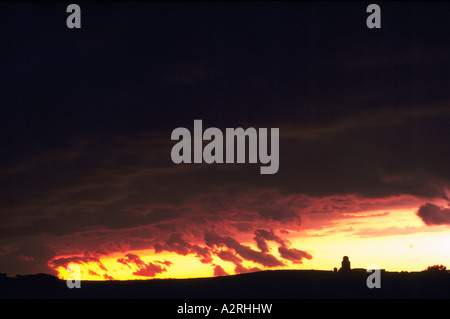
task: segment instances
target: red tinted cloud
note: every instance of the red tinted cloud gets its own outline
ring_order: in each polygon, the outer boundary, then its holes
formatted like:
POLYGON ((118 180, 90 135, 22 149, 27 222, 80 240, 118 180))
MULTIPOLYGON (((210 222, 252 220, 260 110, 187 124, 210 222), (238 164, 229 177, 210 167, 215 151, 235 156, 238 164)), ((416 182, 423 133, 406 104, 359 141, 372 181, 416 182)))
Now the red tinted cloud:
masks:
POLYGON ((200 259, 201 263, 208 263, 212 262, 212 260, 209 249, 205 247, 201 247, 197 245, 192 245, 185 240, 180 233, 172 233, 168 240, 154 244, 154 248, 156 253, 164 251, 174 252, 184 256, 188 254, 193 254, 200 259))
POLYGON ((133 264, 139 268, 145 266, 145 264, 140 258, 140 257, 134 254, 133 254, 130 253, 125 255, 125 258, 121 258, 117 259, 117 262, 121 263, 130 267, 130 264, 133 264))
POLYGON ((169 261, 165 261, 167 260, 163 261, 154 261, 157 263, 162 264, 168 266, 174 265, 173 264, 173 263, 169 261))
POLYGON ((133 274, 138 276, 153 277, 157 274, 160 273, 165 272, 168 270, 167 269, 162 267, 162 266, 150 263, 148 263, 137 271, 133 272, 133 274))
POLYGON ((245 267, 241 264, 236 264, 235 271, 235 273, 240 274, 244 273, 248 273, 253 272, 260 271, 262 270, 256 267, 248 268, 245 267))
POLYGON ((267 267, 283 266, 285 264, 272 255, 254 250, 247 246, 240 244, 238 241, 231 237, 226 236, 222 236, 212 233, 205 233, 205 240, 206 244, 210 247, 217 246, 219 247, 224 246, 234 250, 238 255, 247 260, 255 262, 267 267))
POLYGON ((113 280, 115 279, 111 276, 105 273, 103 276, 104 279, 109 280, 113 280))
POLYGON ((272 230, 270 231, 269 231, 262 229, 258 229, 255 231, 255 235, 258 237, 260 237, 266 240, 274 241, 279 243, 282 244, 284 243, 284 240, 280 237, 274 234, 272 230))
POLYGON ((269 231, 262 229, 257 229, 255 232, 256 237, 255 235, 254 239, 256 242, 258 247, 261 251, 262 252, 268 252, 269 249, 266 240, 273 241, 283 245, 285 241, 280 237, 274 234, 273 231, 269 231))
MULTIPOLYGON (((29 212, 32 217, 29 223, 26 218, 9 228, 7 222, 14 214, 6 213, 5 223, 0 226, 0 239, 26 233, 46 247, 44 265, 56 255, 87 254, 98 256, 114 252, 154 248, 156 253, 167 251, 183 255, 193 254, 203 263, 212 263, 211 249, 205 241, 205 233, 215 233, 225 236, 221 245, 232 247, 240 258, 255 261, 266 267, 280 266, 285 263, 269 253, 268 240, 281 244, 286 241, 269 229, 279 230, 283 229, 296 230, 300 228, 302 214, 334 213, 334 218, 343 218, 345 212, 353 212, 411 202, 411 197, 383 198, 365 198, 355 195, 336 195, 324 197, 315 197, 298 193, 283 193, 279 190, 257 187, 244 187, 238 191, 218 190, 213 187, 202 193, 192 192, 192 188, 185 185, 182 193, 174 191, 169 195, 160 193, 143 167, 129 167, 131 174, 110 174, 114 167, 102 166, 98 171, 91 170, 90 179, 80 173, 79 177, 73 176, 71 188, 58 184, 58 190, 50 188, 45 201, 37 199, 32 204, 14 207, 25 215, 29 212), (259 251, 255 251, 238 241, 241 233, 253 234, 259 251), (97 181, 96 194, 92 193, 91 179, 97 181), (45 217, 31 215, 36 211, 46 211, 45 217)), ((12 258, 0 255, 0 264, 10 267, 12 258)), ((163 177, 171 179, 163 182, 170 186, 173 181, 168 174, 163 177)), ((176 166, 173 171, 183 174, 187 172, 176 166)), ((17 238, 16 246, 20 247, 25 239, 17 238)), ((200 180, 204 180, 203 169, 197 172, 200 180)), ((17 263, 32 265, 18 258, 17 263)), ((98 262, 99 267, 106 271, 102 264, 98 262)), ((19 248, 21 255, 28 255, 19 248)), ((112 159, 118 154, 110 154, 112 159)), ((139 156, 149 155, 145 152, 139 156)), ((39 256, 33 256, 37 261, 39 256)))
POLYGON ((269 251, 269 248, 264 238, 256 236, 254 239, 256 242, 257 246, 260 250, 261 252, 265 253, 269 251))
POLYGON ((191 248, 191 252, 194 253, 195 253, 195 255, 201 262, 205 264, 210 263, 212 262, 212 258, 209 249, 206 247, 201 247, 197 245, 193 245, 191 248))
POLYGON ((102 264, 99 258, 87 255, 81 257, 79 256, 68 257, 56 259, 51 260, 50 265, 55 269, 61 267, 67 268, 68 265, 74 263, 74 264, 87 263, 93 262, 97 264, 102 270, 107 271, 106 267, 102 264))
POLYGON ((139 268, 133 272, 134 275, 148 277, 153 277, 159 273, 165 272, 168 270, 161 265, 169 266, 173 264, 169 261, 155 261, 155 263, 150 262, 146 263, 140 259, 140 257, 134 254, 125 254, 125 258, 121 258, 117 259, 117 262, 121 263, 131 268, 133 266, 139 268))
POLYGON ((90 269, 89 268, 88 273, 89 275, 100 276, 99 274, 94 271, 90 269))
POLYGON ((304 251, 293 248, 288 248, 285 246, 280 246, 278 249, 279 252, 281 257, 285 259, 289 260, 295 263, 302 263, 302 259, 306 258, 307 259, 312 259, 312 255, 304 251))
POLYGON ((235 266, 235 273, 239 274, 242 273, 247 273, 251 272, 260 271, 260 269, 256 267, 248 268, 244 267, 242 264, 242 259, 237 256, 236 255, 232 250, 220 250, 222 251, 217 251, 215 252, 218 257, 225 261, 227 261, 232 262, 235 266))
POLYGON ((181 255, 187 255, 190 251, 191 245, 186 241, 185 241, 179 233, 174 233, 170 235, 169 239, 162 244, 155 244, 154 247, 155 251, 158 252, 165 250, 170 252, 174 252, 181 255))
POLYGON ((242 259, 236 256, 232 251, 228 250, 224 250, 216 253, 216 255, 220 258, 225 261, 229 261, 235 263, 241 263, 242 261, 242 259))
POLYGON ((213 273, 215 277, 220 276, 226 276, 229 274, 219 265, 215 265, 214 269, 214 273, 213 273))

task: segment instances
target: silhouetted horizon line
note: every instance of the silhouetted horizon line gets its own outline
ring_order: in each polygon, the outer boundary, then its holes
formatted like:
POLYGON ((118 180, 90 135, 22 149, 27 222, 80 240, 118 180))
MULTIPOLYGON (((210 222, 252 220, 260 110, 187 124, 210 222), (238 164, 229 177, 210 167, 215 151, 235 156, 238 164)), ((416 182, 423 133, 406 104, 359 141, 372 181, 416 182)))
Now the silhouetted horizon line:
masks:
MULTIPOLYGON (((220 278, 254 274, 272 272, 322 272, 335 273, 341 275, 351 273, 369 273, 368 268, 353 268, 345 272, 340 272, 335 270, 323 269, 268 269, 244 273, 230 274, 219 276, 181 277, 167 277, 163 278, 153 277, 149 278, 117 279, 80 279, 83 281, 99 282, 118 281, 135 281, 158 280, 176 280, 197 279, 220 278)), ((9 274, 0 271, 0 280, 6 278, 10 279, 26 277, 31 277, 42 276, 51 277, 60 280, 65 281, 68 279, 61 278, 56 275, 40 272, 42 273, 17 274, 9 276, 9 274)), ((426 269, 418 270, 388 270, 381 268, 379 269, 384 273, 408 273, 412 274, 419 273, 426 273, 431 272, 426 269)), ((450 270, 445 270, 441 272, 450 274, 450 270)))

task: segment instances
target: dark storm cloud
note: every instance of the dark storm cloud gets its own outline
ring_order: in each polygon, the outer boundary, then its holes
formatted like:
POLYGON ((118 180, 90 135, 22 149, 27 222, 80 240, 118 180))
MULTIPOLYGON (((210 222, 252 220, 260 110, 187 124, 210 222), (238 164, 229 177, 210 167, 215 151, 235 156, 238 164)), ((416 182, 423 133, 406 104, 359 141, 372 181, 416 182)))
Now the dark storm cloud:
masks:
POLYGON ((2 271, 11 275, 20 274, 50 273, 56 275, 56 271, 49 267, 48 263, 55 255, 55 251, 51 249, 48 245, 39 240, 34 239, 32 240, 24 240, 20 242, 8 243, 3 242, 0 251, 0 268, 2 271))
POLYGON ((450 108, 448 104, 427 109, 414 108, 403 110, 383 109, 361 113, 325 126, 321 125, 316 127, 291 129, 283 132, 291 137, 281 141, 281 154, 286 151, 283 162, 280 156, 280 173, 277 177, 284 180, 284 185, 279 185, 279 189, 294 189, 299 192, 321 196, 339 193, 343 194, 348 193, 356 194, 366 197, 385 197, 402 194, 409 194, 421 197, 445 197, 445 189, 449 187, 450 172, 446 163, 450 155, 448 149, 443 147, 448 136, 447 124, 450 120, 450 108), (296 169, 282 170, 283 163, 287 167, 296 169))
MULTIPOLYGON (((224 233, 232 231, 251 232, 270 223, 283 229, 285 224, 301 226, 301 214, 307 213, 360 211, 400 204, 400 197, 407 195, 421 199, 445 198, 449 183, 445 144, 439 124, 430 130, 420 129, 421 135, 414 133, 416 144, 412 144, 404 130, 411 130, 410 126, 419 127, 421 122, 439 123, 449 115, 439 108, 436 115, 423 117, 419 113, 415 119, 401 111, 395 121, 391 120, 388 112, 380 111, 376 120, 359 121, 351 118, 327 128, 321 126, 306 128, 281 127, 280 171, 274 176, 260 176, 256 167, 248 165, 175 165, 170 162, 171 143, 160 134, 145 135, 138 138, 96 139, 83 141, 64 151, 47 155, 37 156, 2 170, 2 220, 0 236, 4 246, 14 238, 17 245, 32 238, 46 245, 50 251, 81 254, 87 251, 94 253, 154 248, 158 252, 165 250, 185 255, 194 254, 204 262, 210 262, 210 252, 202 246, 204 233, 218 226, 224 233), (399 143, 391 136, 403 136, 399 143), (62 246, 63 242, 71 242, 72 246, 62 246)), ((261 232, 254 237, 261 252, 267 252, 265 240, 281 241, 261 232)))
POLYGON ((202 66, 186 64, 184 65, 177 66, 175 70, 167 78, 167 82, 171 84, 178 84, 187 85, 191 84, 193 85, 197 85, 207 79, 208 75, 208 71, 204 68, 202 66))
MULTIPOLYGON (((65 6, 7 5, 0 14, 9 27, 1 29, 5 49, 0 52, 5 67, 0 75, 2 115, 0 119, 2 153, 0 160, 0 272, 29 273, 51 271, 46 264, 58 255, 98 256, 112 252, 153 248, 158 252, 166 251, 195 256, 205 263, 211 263, 211 245, 219 245, 235 251, 237 257, 271 267, 284 264, 269 253, 268 240, 278 243, 280 257, 295 262, 308 257, 306 252, 288 246, 282 237, 263 229, 300 229, 302 213, 331 213, 342 214, 447 197, 450 185, 449 140, 450 105, 448 50, 446 12, 439 4, 383 4, 383 29, 369 31, 365 25, 365 3, 255 4, 251 3, 198 5, 130 4, 110 4, 106 15, 102 4, 85 4, 83 8, 83 29, 77 33, 65 28, 65 6), (255 165, 174 165, 170 159, 170 131, 181 126, 193 129, 193 119, 202 119, 205 127, 280 127, 280 169, 276 175, 262 176, 255 165), (254 234, 259 251, 255 251, 239 242, 239 233, 254 234)), ((446 209, 426 205, 420 207, 419 216, 428 224, 447 223, 446 209)), ((162 263, 142 270, 142 274, 155 274, 162 263)), ((237 273, 249 270, 236 262, 237 273)))
POLYGON ((435 225, 450 224, 450 208, 444 208, 430 203, 426 203, 426 204, 421 206, 418 211, 417 215, 423 220, 425 224, 430 225, 435 225))

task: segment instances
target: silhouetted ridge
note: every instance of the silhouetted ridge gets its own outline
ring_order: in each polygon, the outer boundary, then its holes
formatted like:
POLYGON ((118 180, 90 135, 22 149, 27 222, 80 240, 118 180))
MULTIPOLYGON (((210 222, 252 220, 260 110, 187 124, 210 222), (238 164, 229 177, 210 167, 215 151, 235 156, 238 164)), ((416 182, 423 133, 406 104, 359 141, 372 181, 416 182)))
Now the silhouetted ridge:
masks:
POLYGON ((358 271, 341 272, 306 270, 271 270, 244 274, 210 278, 182 279, 162 279, 127 281, 82 281, 80 289, 75 288, 69 289, 65 281, 49 275, 41 274, 2 279, 0 287, 0 297, 5 298, 97 298, 170 299, 201 299, 236 298, 261 299, 334 298, 332 299, 353 298, 450 298, 450 274, 441 272, 437 274, 426 272, 409 273, 405 272, 383 272, 381 276, 381 288, 369 289, 366 284, 369 273, 358 271))

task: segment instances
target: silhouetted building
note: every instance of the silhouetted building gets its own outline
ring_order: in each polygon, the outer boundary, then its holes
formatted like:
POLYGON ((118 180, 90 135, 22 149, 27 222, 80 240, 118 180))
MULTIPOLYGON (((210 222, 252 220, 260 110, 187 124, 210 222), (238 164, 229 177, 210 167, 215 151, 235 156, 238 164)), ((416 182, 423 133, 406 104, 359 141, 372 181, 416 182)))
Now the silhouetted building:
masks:
POLYGON ((341 267, 339 271, 344 272, 349 272, 351 270, 350 263, 348 256, 344 256, 342 261, 341 263, 341 267))
POLYGON ((0 280, 5 279, 7 278, 7 274, 5 273, 0 273, 0 280))

